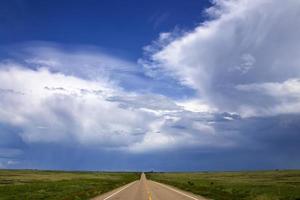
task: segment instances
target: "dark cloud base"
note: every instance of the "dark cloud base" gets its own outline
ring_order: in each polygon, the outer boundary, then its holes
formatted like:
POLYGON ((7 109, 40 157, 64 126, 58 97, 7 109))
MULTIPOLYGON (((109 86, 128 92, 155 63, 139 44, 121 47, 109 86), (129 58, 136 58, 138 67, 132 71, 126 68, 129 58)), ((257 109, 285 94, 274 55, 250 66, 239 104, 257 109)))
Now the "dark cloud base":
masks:
POLYGON ((93 147, 89 148, 72 143, 66 144, 42 143, 44 144, 25 143, 19 135, 21 130, 13 127, 1 126, 0 138, 1 136, 0 149, 3 152, 6 148, 6 155, 0 154, 3 168, 22 168, 72 170, 140 170, 171 171, 226 170, 250 170, 273 169, 291 169, 300 168, 300 158, 299 154, 300 150, 300 115, 282 115, 273 117, 260 117, 216 122, 215 127, 217 130, 216 134, 231 137, 235 145, 221 148, 216 147, 206 148, 196 146, 190 147, 175 148, 167 150, 154 152, 136 154, 93 147), (237 138, 235 134, 239 135, 237 138))

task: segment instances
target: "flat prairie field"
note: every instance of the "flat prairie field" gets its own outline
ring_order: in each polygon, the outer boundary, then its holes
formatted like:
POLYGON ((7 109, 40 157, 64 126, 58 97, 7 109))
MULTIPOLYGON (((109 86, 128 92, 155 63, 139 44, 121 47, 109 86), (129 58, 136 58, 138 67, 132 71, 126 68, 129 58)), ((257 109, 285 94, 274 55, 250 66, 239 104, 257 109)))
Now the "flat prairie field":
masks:
POLYGON ((85 200, 126 184, 140 178, 140 173, 127 173, 119 172, 121 173, 99 172, 75 172, 53 171, 23 170, 0 170, 0 200, 39 200, 43 199, 52 200, 85 200))
POLYGON ((182 173, 146 173, 147 178, 159 182, 171 185, 186 191, 201 195, 210 199, 219 200, 300 200, 300 170, 282 170, 278 171, 266 171, 244 172, 216 172, 182 173))

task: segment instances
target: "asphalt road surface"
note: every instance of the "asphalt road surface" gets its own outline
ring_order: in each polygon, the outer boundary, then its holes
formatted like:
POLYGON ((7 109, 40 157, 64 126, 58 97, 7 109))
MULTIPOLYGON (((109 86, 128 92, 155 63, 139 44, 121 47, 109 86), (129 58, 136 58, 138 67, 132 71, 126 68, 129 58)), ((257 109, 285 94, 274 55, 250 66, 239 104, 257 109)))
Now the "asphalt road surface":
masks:
POLYGON ((114 190, 103 195, 94 198, 91 200, 206 200, 205 198, 183 191, 173 187, 146 179, 145 174, 142 174, 140 180, 130 183, 120 188, 114 190))

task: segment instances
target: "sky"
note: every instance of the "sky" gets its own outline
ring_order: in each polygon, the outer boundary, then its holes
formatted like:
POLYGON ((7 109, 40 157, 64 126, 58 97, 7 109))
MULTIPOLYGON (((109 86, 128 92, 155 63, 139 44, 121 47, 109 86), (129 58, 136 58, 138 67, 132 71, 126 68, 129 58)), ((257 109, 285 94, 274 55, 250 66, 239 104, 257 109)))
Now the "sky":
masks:
POLYGON ((0 168, 20 169, 86 170, 173 171, 258 170, 265 169, 300 169, 300 20, 300 2, 296 0, 178 0, 152 1, 144 0, 62 1, 13 0, 0 2, 0 168))

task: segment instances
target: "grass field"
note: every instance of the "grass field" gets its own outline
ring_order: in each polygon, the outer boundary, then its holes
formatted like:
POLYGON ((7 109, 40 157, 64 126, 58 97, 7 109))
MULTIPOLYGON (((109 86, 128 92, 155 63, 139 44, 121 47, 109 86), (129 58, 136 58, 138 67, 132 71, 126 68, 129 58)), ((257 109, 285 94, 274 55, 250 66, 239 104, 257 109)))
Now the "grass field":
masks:
POLYGON ((198 173, 147 173, 147 178, 174 186, 212 199, 219 200, 300 200, 300 170, 296 171, 271 171, 249 172, 242 172, 198 173))
POLYGON ((111 190, 115 188, 130 182, 139 178, 140 174, 136 173, 111 173, 89 172, 68 172, 46 171, 22 170, 0 170, 0 200, 39 200, 43 199, 52 200, 79 200, 88 199, 111 190))

